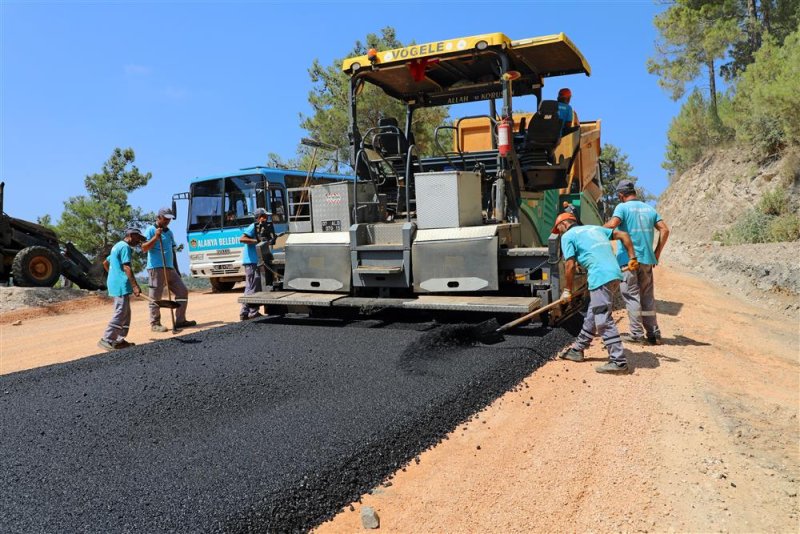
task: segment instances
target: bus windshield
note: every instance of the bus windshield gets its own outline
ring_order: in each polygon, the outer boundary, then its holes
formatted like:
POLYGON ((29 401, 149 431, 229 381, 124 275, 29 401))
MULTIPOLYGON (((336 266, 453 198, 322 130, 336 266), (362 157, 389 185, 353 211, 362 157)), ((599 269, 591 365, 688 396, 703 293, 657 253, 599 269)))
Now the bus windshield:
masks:
POLYGON ((246 175, 196 182, 191 185, 190 201, 189 231, 205 231, 211 229, 215 229, 245 226, 253 222, 253 215, 257 207, 265 207, 265 179, 259 175, 246 175))
POLYGON ((220 179, 191 183, 189 218, 188 225, 188 231, 200 231, 212 228, 220 228, 222 220, 222 187, 223 181, 220 179))

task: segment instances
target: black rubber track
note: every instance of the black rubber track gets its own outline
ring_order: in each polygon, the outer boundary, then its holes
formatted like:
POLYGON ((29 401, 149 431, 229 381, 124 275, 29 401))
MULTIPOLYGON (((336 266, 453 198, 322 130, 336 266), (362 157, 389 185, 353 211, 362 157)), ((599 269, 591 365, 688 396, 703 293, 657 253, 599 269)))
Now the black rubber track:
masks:
POLYGON ((572 338, 566 331, 540 329, 490 347, 435 343, 432 349, 419 342, 419 327, 356 328, 277 323, 267 320, 227 326, 95 357, 0 377, 0 510, 3 532, 303 531, 321 523, 429 447, 549 359, 572 338))

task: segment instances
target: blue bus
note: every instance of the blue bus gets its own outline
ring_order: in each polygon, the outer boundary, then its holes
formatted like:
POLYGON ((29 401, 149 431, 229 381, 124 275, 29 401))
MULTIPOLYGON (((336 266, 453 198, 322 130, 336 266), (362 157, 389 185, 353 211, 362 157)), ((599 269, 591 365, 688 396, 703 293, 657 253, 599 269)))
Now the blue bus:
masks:
POLYGON ((271 220, 279 237, 273 251, 275 257, 274 264, 282 271, 284 237, 290 232, 310 231, 310 202, 307 196, 307 188, 314 185, 354 180, 352 176, 324 173, 309 173, 305 171, 262 167, 248 167, 232 173, 193 179, 188 192, 173 195, 173 209, 177 200, 188 200, 187 237, 189 248, 189 271, 192 277, 209 279, 214 291, 228 291, 237 283, 244 280, 244 269, 242 263, 244 245, 238 241, 244 229, 254 221, 254 211, 258 208, 264 208, 272 213, 271 220))

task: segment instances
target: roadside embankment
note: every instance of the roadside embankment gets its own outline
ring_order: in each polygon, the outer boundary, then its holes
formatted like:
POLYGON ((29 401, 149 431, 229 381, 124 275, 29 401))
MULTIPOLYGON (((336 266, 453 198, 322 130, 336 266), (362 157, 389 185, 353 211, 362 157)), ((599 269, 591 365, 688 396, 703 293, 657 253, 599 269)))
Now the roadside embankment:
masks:
POLYGON ((682 175, 675 177, 659 198, 658 209, 673 232, 663 258, 665 264, 681 266, 720 284, 735 294, 766 303, 777 312, 796 318, 800 315, 800 241, 763 242, 777 239, 776 231, 794 235, 786 228, 796 224, 800 206, 800 156, 794 150, 767 162, 760 162, 739 151, 728 149, 711 153, 682 175))

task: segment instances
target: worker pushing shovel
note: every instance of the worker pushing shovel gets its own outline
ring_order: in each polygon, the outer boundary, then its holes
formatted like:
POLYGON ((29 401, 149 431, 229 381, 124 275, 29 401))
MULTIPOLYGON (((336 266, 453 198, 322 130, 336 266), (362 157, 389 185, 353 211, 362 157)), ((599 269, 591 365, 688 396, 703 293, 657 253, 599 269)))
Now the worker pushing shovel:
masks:
POLYGON ((576 264, 580 264, 588 270, 589 305, 581 331, 572 346, 562 354, 561 358, 577 362, 584 361, 584 352, 596 334, 601 337, 609 355, 609 362, 596 368, 598 373, 623 374, 630 372, 619 333, 611 315, 613 296, 623 278, 622 272, 617 263, 610 241, 620 240, 630 257, 627 267, 630 271, 638 270, 638 263, 629 233, 591 225, 579 226, 573 213, 562 213, 557 217, 552 233, 561 234, 561 248, 565 262, 565 287, 561 296, 562 301, 569 301, 573 296, 572 291, 576 264))
POLYGON ((147 267, 149 278, 150 321, 152 332, 166 332, 167 328, 161 324, 160 307, 157 302, 162 296, 166 288, 170 295, 174 294, 178 307, 173 310, 173 334, 177 329, 196 326, 196 321, 186 320, 186 312, 188 300, 188 291, 177 270, 177 264, 174 248, 174 236, 168 225, 175 216, 170 208, 160 208, 155 224, 148 227, 144 234, 147 241, 142 244, 142 250, 148 253, 147 267))

